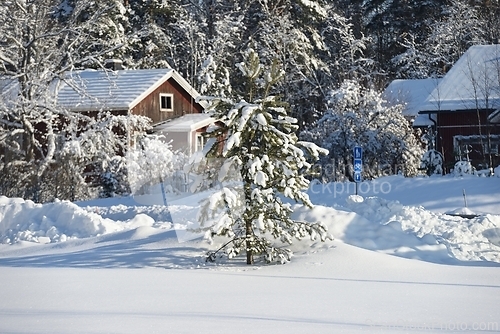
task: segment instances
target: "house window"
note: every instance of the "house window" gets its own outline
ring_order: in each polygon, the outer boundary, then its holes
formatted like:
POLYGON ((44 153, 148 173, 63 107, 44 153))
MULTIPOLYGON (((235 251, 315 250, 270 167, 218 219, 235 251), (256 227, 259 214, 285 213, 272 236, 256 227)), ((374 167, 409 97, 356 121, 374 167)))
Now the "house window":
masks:
POLYGON ((457 159, 461 160, 465 158, 468 160, 469 158, 469 154, 474 152, 477 154, 489 154, 496 155, 499 153, 500 135, 493 134, 489 135, 467 135, 469 136, 458 135, 454 136, 454 147, 457 159))
POLYGON ((499 147, 498 143, 493 143, 489 144, 485 143, 487 144, 483 144, 483 149, 485 154, 489 154, 496 155, 499 153, 499 147))
POLYGON ((160 94, 160 110, 163 111, 173 111, 173 94, 160 94))
POLYGON ((201 133, 197 133, 196 136, 196 144, 195 151, 201 151, 205 145, 206 143, 206 139, 201 133))

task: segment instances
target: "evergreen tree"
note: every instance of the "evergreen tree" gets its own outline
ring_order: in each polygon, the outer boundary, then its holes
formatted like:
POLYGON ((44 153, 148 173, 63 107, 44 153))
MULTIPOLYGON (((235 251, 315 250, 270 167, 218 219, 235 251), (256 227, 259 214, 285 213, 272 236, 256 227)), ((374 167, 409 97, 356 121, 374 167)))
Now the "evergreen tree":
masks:
POLYGON ((74 46, 78 55, 83 61, 74 66, 82 68, 99 68, 104 64, 107 59, 115 58, 124 60, 130 52, 128 45, 130 38, 128 34, 129 26, 127 11, 122 0, 105 0, 97 1, 75 0, 67 0, 61 2, 57 16, 59 22, 65 25, 69 24, 80 27, 80 33, 86 35, 85 39, 81 40, 81 44, 74 46))
POLYGON ((363 20, 368 34, 373 40, 372 47, 373 54, 378 65, 388 73, 392 77, 397 68, 392 67, 391 59, 396 55, 405 51, 403 45, 408 34, 410 34, 416 43, 422 43, 427 37, 429 33, 429 26, 434 23, 441 14, 443 6, 447 1, 424 0, 420 1, 388 0, 369 0, 363 2, 363 20))
POLYGON ((207 25, 206 33, 205 54, 199 67, 197 73, 197 83, 202 94, 227 97, 231 97, 234 93, 232 85, 230 81, 230 73, 234 71, 234 65, 243 43, 243 35, 246 28, 243 22, 244 15, 238 1, 222 1, 206 0, 201 2, 201 12, 203 15, 203 23, 207 25))
POLYGON ((500 19, 500 7, 486 1, 448 0, 439 13, 439 20, 428 21, 424 34, 415 29, 405 34, 399 43, 405 50, 393 58, 392 62, 395 66, 395 72, 398 78, 423 78, 431 76, 443 76, 466 51, 471 45, 497 43, 497 36, 499 32, 496 22, 500 19))
POLYGON ((439 74, 444 75, 453 65, 467 50, 470 46, 480 44, 487 44, 490 42, 487 37, 486 29, 486 25, 480 16, 478 7, 470 4, 468 0, 452 0, 450 5, 444 13, 443 19, 434 23, 431 27, 431 33, 423 46, 430 54, 430 66, 436 69, 439 74))
POLYGON ((231 240, 217 251, 209 254, 208 259, 215 260, 217 253, 222 250, 229 258, 246 251, 246 264, 253 264, 255 255, 263 255, 267 262, 279 261, 283 263, 290 260, 292 252, 273 243, 270 237, 283 244, 291 244, 294 239, 301 239, 309 235, 314 240, 318 235, 322 241, 329 238, 326 227, 321 223, 310 224, 305 222, 295 221, 290 218, 292 210, 291 205, 283 201, 283 197, 297 201, 308 206, 312 206, 306 194, 301 191, 307 188, 309 183, 305 176, 310 166, 309 159, 317 160, 320 153, 327 153, 312 143, 300 142, 295 134, 297 127, 296 120, 288 116, 285 109, 274 96, 269 95, 271 87, 284 75, 275 61, 268 71, 264 71, 256 52, 250 49, 244 54, 244 62, 237 64, 245 79, 246 99, 235 103, 228 100, 211 100, 221 102, 216 104, 214 117, 222 125, 208 134, 215 140, 207 149, 206 157, 220 158, 224 161, 217 176, 218 182, 227 182, 235 170, 241 177, 236 186, 223 185, 218 191, 202 203, 199 218, 202 225, 208 232, 209 236, 227 236, 231 240))
MULTIPOLYGON (((324 111, 325 92, 330 86, 330 69, 328 65, 330 58, 327 54, 327 47, 324 42, 321 30, 328 18, 328 7, 324 1, 311 1, 291 0, 269 1, 251 0, 249 1, 239 1, 240 7, 244 14, 243 20, 244 28, 240 44, 240 52, 249 47, 254 49, 264 62, 270 62, 274 59, 278 59, 285 71, 285 78, 274 87, 275 92, 281 96, 283 100, 290 105, 290 115, 297 118, 299 127, 311 121, 324 111)), ((237 91, 241 90, 235 76, 230 76, 236 81, 232 83, 232 87, 237 91)))
POLYGON ((365 53, 370 40, 361 33, 357 38, 354 32, 355 27, 351 20, 339 14, 332 12, 328 20, 328 25, 324 28, 323 33, 329 56, 336 60, 331 64, 333 80, 334 85, 338 85, 347 79, 358 79, 369 83, 373 80, 369 77, 373 74, 373 61, 365 57, 365 53))

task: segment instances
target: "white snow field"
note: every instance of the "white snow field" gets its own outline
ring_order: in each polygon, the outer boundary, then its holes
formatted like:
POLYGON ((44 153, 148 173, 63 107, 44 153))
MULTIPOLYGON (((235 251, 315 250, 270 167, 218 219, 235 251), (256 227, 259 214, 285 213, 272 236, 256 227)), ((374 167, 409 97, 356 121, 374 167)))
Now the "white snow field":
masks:
POLYGON ((217 240, 212 246, 201 239, 183 238, 182 225, 196 214, 199 195, 170 200, 168 206, 138 204, 130 197, 99 200, 81 203, 59 202, 42 205, 20 199, 0 198, 0 333, 372 333, 500 333, 500 178, 464 177, 404 178, 393 175, 360 185, 357 196, 353 196, 354 186, 350 184, 313 185, 308 193, 316 206, 311 210, 296 205, 295 218, 326 223, 335 240, 326 242, 306 241, 292 245, 295 255, 291 262, 284 265, 244 265, 244 259, 205 263, 205 253, 216 248, 224 240, 217 240), (477 214, 470 219, 444 213, 477 214), (467 208, 462 195, 465 188, 467 208))

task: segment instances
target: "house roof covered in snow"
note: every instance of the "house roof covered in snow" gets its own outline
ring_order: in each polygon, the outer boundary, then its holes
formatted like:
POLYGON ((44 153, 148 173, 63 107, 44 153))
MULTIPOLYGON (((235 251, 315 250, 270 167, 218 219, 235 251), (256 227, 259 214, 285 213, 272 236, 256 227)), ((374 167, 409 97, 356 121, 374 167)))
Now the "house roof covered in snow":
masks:
POLYGON ((214 123, 215 119, 211 117, 211 114, 206 113, 196 114, 186 114, 177 118, 175 118, 154 126, 154 130, 157 131, 170 133, 171 132, 190 132, 210 125, 214 123))
POLYGON ((497 109, 500 105, 500 45, 477 45, 469 48, 465 54, 458 60, 428 97, 426 101, 420 107, 420 113, 432 113, 448 111, 470 110, 483 109, 497 109))
MULTIPOLYGON (((87 111, 104 109, 111 110, 130 110, 166 81, 172 78, 189 94, 195 99, 201 95, 174 69, 153 69, 119 70, 115 71, 107 70, 88 70, 66 72, 64 80, 58 80, 52 83, 50 89, 57 97, 57 104, 71 111, 87 111)), ((15 98, 18 93, 18 82, 12 79, 0 77, 0 91, 3 98, 15 98)), ((201 100, 199 104, 206 108, 207 104, 201 100)))
POLYGON ((67 73, 65 81, 61 81, 58 91, 58 104, 71 110, 77 111, 98 110, 104 108, 111 110, 130 110, 167 80, 172 78, 195 99, 199 94, 179 73, 172 69, 139 69, 137 70, 120 70, 116 71, 92 70, 75 71, 67 73))
POLYGON ((383 94, 384 99, 391 105, 400 104, 404 104, 403 115, 407 117, 416 117, 419 111, 419 108, 429 95, 437 86, 441 79, 427 78, 429 79, 413 79, 409 80, 399 79, 393 81, 388 85, 383 94))
MULTIPOLYGON (((402 112, 405 117, 413 119, 413 127, 426 127, 435 123, 426 115, 420 115, 418 114, 420 106, 422 105, 429 95, 437 86, 441 80, 437 78, 428 78, 426 79, 398 79, 391 82, 385 90, 383 96, 389 105, 403 104, 404 108, 402 112)), ((435 119, 435 116, 430 118, 435 119)))

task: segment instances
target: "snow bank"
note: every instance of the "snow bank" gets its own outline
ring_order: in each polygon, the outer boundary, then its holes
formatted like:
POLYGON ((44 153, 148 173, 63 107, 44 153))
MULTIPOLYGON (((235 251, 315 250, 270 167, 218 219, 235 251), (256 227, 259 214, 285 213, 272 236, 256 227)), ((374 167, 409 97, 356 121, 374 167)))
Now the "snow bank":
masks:
POLYGON ((73 203, 66 201, 57 201, 53 203, 37 204, 31 201, 18 198, 8 198, 0 195, 0 241, 5 244, 15 243, 21 241, 29 241, 41 243, 60 242, 72 238, 85 238, 118 231, 128 228, 135 228, 139 226, 152 225, 155 220, 145 215, 137 215, 125 223, 105 218, 96 213, 85 210, 73 203))
MULTIPOLYGON (((385 177, 378 182, 365 182, 372 192, 379 192, 379 197, 361 192, 360 196, 350 195, 346 184, 333 184, 323 189, 323 185, 313 185, 309 193, 316 205, 312 210, 296 204, 293 218, 313 222, 323 221, 335 239, 359 247, 379 252, 437 263, 456 264, 465 261, 490 261, 500 263, 500 216, 498 212, 500 179, 471 177, 463 178, 419 178, 385 177), (467 202, 472 209, 460 208, 463 203, 463 189, 467 189, 467 202), (470 219, 458 217, 456 214, 477 213, 477 217, 470 219), (481 214, 483 208, 496 214, 481 214), (445 208, 453 209, 447 215, 445 208), (404 204, 394 198, 405 200, 404 204), (424 203, 425 207, 418 204, 412 203, 424 203)), ((120 231, 138 229, 136 237, 151 235, 159 229, 174 229, 182 232, 191 221, 195 222, 200 199, 207 197, 207 192, 168 200, 169 205, 145 205, 138 203, 131 197, 103 199, 75 204, 61 201, 42 205, 16 198, 0 197, 0 242, 10 244, 22 241, 29 241, 39 243, 59 242, 74 238, 86 238, 120 231)), ((166 234, 172 243, 184 242, 199 236, 172 233, 166 234)), ((291 248, 298 253, 310 250, 308 243, 294 243, 291 248)))
POLYGON ((405 206, 398 202, 375 197, 350 196, 346 202, 345 211, 326 207, 318 206, 311 211, 301 209, 297 211, 298 218, 310 221, 321 220, 328 224, 331 233, 338 239, 350 244, 368 249, 380 251, 404 257, 424 260, 432 262, 453 264, 458 261, 485 261, 500 262, 500 215, 484 215, 469 219, 431 212, 421 207, 405 206))
MULTIPOLYGON (((464 199, 463 194, 465 189, 467 197, 467 207, 476 213, 500 214, 500 178, 494 177, 480 177, 469 175, 464 177, 444 176, 422 177, 407 178, 399 175, 382 177, 369 181, 364 181, 359 184, 358 194, 364 197, 377 197, 399 202, 407 206, 422 206, 426 209, 434 212, 443 213, 464 206, 464 199)), ((308 192, 310 198, 313 203, 331 207, 344 206, 348 196, 355 194, 356 187, 354 182, 339 182, 324 184, 313 182, 308 192)), ((500 176, 500 167, 498 173, 500 176)))

